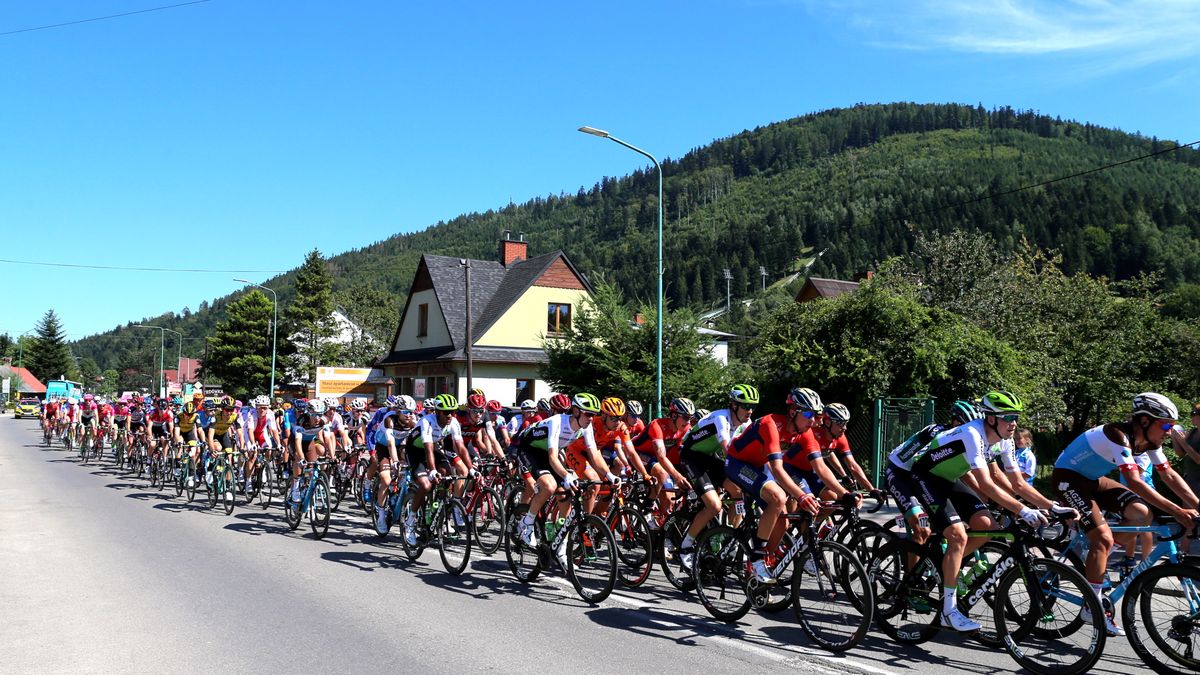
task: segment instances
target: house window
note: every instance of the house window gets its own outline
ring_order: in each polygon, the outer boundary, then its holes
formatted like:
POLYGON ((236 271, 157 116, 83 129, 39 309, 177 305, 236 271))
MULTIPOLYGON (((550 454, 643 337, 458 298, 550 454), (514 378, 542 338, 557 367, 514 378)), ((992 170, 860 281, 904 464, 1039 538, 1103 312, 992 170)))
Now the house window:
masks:
POLYGON ((571 321, 571 305, 563 303, 548 303, 547 327, 546 334, 561 334, 570 329, 571 321))
POLYGON ((516 396, 514 400, 518 406, 522 401, 534 399, 534 380, 530 379, 516 379, 516 396))
POLYGON ((448 393, 454 393, 450 391, 450 381, 448 377, 429 377, 425 379, 426 385, 424 396, 427 398, 434 397, 441 394, 448 393))
POLYGON ((418 328, 417 337, 424 337, 428 335, 428 326, 429 308, 428 303, 421 303, 418 308, 418 328))

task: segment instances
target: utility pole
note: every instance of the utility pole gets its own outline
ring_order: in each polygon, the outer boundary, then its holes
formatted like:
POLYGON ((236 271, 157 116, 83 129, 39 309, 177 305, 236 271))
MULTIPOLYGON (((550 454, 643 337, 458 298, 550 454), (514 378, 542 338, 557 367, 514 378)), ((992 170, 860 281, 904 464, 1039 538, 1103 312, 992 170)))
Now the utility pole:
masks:
POLYGON ((724 268, 724 277, 726 281, 727 291, 726 313, 728 314, 731 310, 731 281, 733 277, 729 268, 724 268))
POLYGON ((759 271, 762 281, 762 290, 765 291, 767 275, 767 272, 765 266, 759 266, 759 271))
POLYGON ((471 314, 472 310, 471 293, 471 259, 460 259, 460 265, 464 268, 465 278, 465 304, 466 316, 465 331, 466 335, 465 340, 467 391, 473 390, 473 368, 472 345, 473 340, 472 329, 472 319, 471 314))

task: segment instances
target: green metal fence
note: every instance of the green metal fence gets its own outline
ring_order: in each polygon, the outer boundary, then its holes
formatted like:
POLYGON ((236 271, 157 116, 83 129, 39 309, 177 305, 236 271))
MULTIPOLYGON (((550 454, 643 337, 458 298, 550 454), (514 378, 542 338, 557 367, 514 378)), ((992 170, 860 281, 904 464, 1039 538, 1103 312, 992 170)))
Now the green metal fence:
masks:
POLYGON ((872 421, 872 451, 869 465, 875 484, 879 485, 883 463, 886 453, 910 436, 934 421, 935 409, 935 400, 931 398, 879 398, 874 403, 872 421))

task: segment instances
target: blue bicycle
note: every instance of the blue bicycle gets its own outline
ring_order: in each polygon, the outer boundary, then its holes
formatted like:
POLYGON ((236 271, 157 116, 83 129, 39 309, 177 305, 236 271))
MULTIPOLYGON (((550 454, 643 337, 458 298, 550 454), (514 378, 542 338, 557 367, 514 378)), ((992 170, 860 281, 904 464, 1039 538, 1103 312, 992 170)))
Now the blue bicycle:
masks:
MULTIPOLYGON (((1158 541, 1148 556, 1131 569, 1114 585, 1110 584, 1106 569, 1105 596, 1113 605, 1128 596, 1122 608, 1122 620, 1127 638, 1134 650, 1155 672, 1173 675, 1200 671, 1200 564, 1179 552, 1175 543, 1187 532, 1172 519, 1163 517, 1154 526, 1109 526, 1113 533, 1153 533, 1158 541)), ((1076 527, 1068 543, 1057 545, 1056 558, 1083 570, 1089 542, 1085 533, 1076 527)))
POLYGON ((298 487, 299 500, 289 491, 284 508, 285 519, 290 530, 297 530, 306 512, 315 538, 320 540, 327 534, 331 510, 330 492, 327 474, 325 470, 331 463, 328 459, 321 459, 313 462, 301 462, 302 469, 298 487))
MULTIPOLYGON (((386 537, 392 526, 396 523, 402 521, 402 513, 405 499, 408 495, 411 478, 406 464, 402 464, 391 470, 393 478, 388 488, 389 494, 386 503, 386 521, 387 529, 382 533, 377 532, 381 539, 386 537)), ((376 496, 383 487, 378 472, 370 484, 371 489, 369 493, 363 495, 361 501, 366 504, 368 517, 374 528, 376 496)))

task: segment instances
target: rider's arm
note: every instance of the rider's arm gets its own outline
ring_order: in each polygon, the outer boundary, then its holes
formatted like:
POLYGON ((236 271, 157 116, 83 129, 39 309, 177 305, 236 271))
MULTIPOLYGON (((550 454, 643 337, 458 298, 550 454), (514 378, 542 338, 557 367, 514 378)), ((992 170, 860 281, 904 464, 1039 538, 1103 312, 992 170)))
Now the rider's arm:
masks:
POLYGON ((1024 475, 1019 469, 1012 471, 1003 470, 995 464, 990 464, 990 472, 993 484, 1002 489, 1006 489, 1009 493, 1024 500, 1035 507, 1048 510, 1054 506, 1054 502, 1047 498, 1026 482, 1024 475))
POLYGON ((988 467, 982 468, 971 468, 969 474, 974 478, 976 489, 979 495, 997 503, 1006 510, 1014 514, 1020 514, 1025 507, 1006 490, 999 487, 992 481, 988 467))
POLYGON ((844 463, 859 485, 868 490, 875 490, 875 486, 869 479, 865 471, 854 456, 850 448, 848 441, 844 435, 839 440, 839 444, 835 454, 840 454, 840 458, 844 463))
POLYGON ((810 457, 810 463, 814 471, 824 484, 825 488, 832 490, 837 498, 839 499, 849 492, 840 482, 831 468, 825 461, 825 457, 821 455, 810 457))
POLYGON ((1199 505, 1197 497, 1181 476, 1168 464, 1155 467, 1155 474, 1156 480, 1160 480, 1168 486, 1180 499, 1189 509, 1197 509, 1199 505))
POLYGON ((682 487, 689 484, 668 458, 664 440, 656 438, 653 440, 656 456, 658 461, 672 478, 677 485, 682 487))

